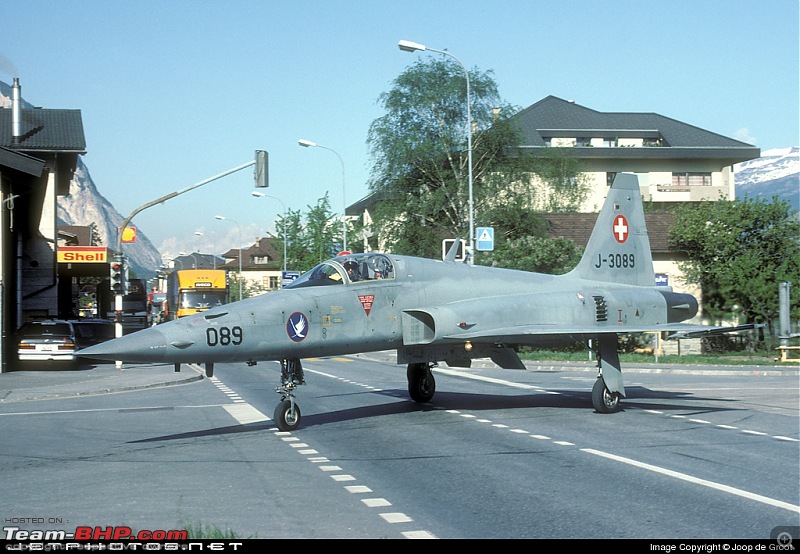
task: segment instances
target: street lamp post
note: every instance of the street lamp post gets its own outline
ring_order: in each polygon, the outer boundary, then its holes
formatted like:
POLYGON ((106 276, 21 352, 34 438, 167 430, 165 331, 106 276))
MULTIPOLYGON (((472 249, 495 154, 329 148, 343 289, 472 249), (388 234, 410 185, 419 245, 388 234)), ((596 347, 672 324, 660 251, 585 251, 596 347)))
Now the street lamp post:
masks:
POLYGON ((473 193, 473 175, 472 152, 472 131, 471 110, 469 73, 463 63, 454 55, 448 51, 433 49, 424 45, 404 40, 398 42, 398 47, 403 51, 409 52, 422 51, 430 51, 450 56, 457 61, 464 71, 466 78, 467 106, 467 126, 468 148, 468 179, 469 201, 469 214, 468 212, 470 238, 469 243, 469 252, 468 259, 470 264, 474 264, 474 238, 475 236, 473 212, 474 214, 473 193))
POLYGON ((236 224, 237 226, 239 238, 239 257, 238 255, 239 263, 238 261, 239 269, 238 273, 239 289, 239 300, 242 300, 242 259, 241 236, 241 228, 238 222, 229 218, 220 215, 216 215, 214 219, 221 220, 227 220, 232 222, 236 224))
MULTIPOLYGON (((203 255, 202 255, 201 251, 200 238, 204 236, 203 232, 199 231, 195 231, 194 234, 198 239, 198 253, 202 257, 200 258, 201 260, 203 255)), ((198 270, 199 268, 199 262, 198 264, 198 270)))
POLYGON ((257 198, 262 197, 266 197, 271 198, 278 201, 282 206, 284 210, 283 227, 283 233, 284 237, 283 244, 283 267, 284 279, 287 269, 287 229, 286 225, 288 216, 288 213, 285 205, 279 198, 269 195, 267 195, 259 191, 254 191, 250 194, 257 198))
POLYGON ((345 175, 345 170, 343 161, 340 155, 334 149, 303 139, 299 139, 298 144, 303 147, 316 147, 328 150, 334 153, 338 158, 341 164, 342 182, 342 192, 343 210, 342 214, 343 236, 343 250, 347 251, 347 234, 346 211, 345 175))

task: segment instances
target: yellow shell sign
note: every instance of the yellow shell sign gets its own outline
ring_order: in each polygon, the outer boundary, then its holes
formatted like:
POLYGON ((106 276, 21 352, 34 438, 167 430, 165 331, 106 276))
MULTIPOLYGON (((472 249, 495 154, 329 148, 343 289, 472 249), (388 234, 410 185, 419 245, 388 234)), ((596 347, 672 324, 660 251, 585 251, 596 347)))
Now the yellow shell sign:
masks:
POLYGON ((136 242, 136 227, 125 227, 122 233, 121 242, 129 243, 136 242))

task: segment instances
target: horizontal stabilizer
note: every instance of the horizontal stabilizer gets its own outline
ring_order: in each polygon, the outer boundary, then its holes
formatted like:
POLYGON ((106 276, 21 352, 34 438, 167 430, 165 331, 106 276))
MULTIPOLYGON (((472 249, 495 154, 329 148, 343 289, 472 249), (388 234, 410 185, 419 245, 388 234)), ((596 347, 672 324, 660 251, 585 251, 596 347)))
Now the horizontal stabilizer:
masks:
POLYGON ((683 339, 688 338, 701 338, 707 336, 711 336, 738 332, 752 330, 763 326, 763 324, 742 324, 744 325, 732 326, 708 327, 702 327, 696 330, 680 331, 673 334, 668 337, 669 340, 683 339))

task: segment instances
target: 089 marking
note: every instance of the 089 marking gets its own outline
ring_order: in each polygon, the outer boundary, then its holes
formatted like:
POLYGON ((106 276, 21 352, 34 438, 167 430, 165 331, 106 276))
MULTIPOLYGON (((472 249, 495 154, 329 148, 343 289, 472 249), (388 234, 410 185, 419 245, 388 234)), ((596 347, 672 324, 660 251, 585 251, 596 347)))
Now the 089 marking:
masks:
POLYGON ((219 328, 211 327, 206 329, 207 346, 216 346, 241 345, 243 336, 242 328, 238 326, 230 328, 224 326, 219 328))

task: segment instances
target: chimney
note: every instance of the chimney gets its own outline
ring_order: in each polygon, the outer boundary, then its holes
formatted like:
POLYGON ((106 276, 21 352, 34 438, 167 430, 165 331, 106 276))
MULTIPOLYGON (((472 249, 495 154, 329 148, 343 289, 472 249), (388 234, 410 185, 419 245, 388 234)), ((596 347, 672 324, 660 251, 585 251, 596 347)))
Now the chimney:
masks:
POLYGON ((12 145, 16 145, 20 143, 22 133, 21 130, 21 88, 19 84, 19 78, 15 77, 13 80, 12 93, 12 145))

